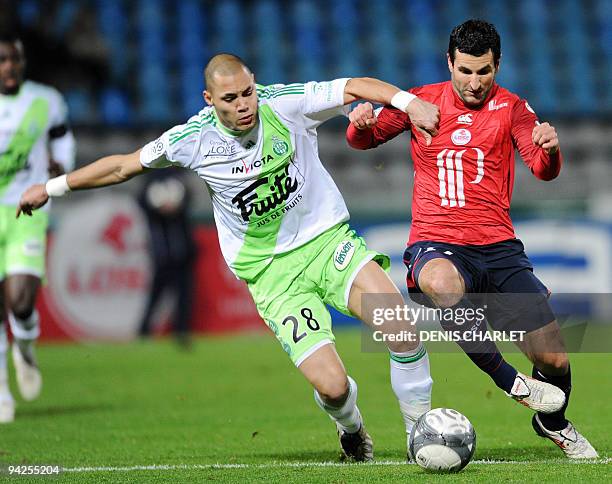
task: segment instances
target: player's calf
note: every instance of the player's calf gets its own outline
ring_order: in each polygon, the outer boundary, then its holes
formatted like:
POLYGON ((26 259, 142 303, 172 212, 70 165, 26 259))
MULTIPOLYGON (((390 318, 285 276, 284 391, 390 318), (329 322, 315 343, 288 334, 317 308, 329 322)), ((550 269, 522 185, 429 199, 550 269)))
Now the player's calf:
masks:
POLYGON ((331 419, 335 422, 342 452, 344 457, 357 462, 369 461, 373 459, 373 443, 371 438, 365 429, 360 411, 356 404, 358 391, 356 382, 352 378, 347 377, 348 385, 348 389, 345 400, 340 404, 337 398, 335 402, 325 401, 317 389, 314 392, 314 397, 318 406, 328 414, 331 419))
POLYGON ((8 343, 5 323, 0 322, 0 423, 9 423, 14 420, 15 412, 15 403, 10 391, 8 374, 7 361, 8 343))
POLYGON ((12 350, 13 361, 15 368, 18 387, 23 398, 28 401, 36 399, 40 394, 42 387, 42 377, 39 369, 34 350, 34 344, 40 333, 38 313, 34 310, 26 321, 16 317, 13 313, 9 313, 9 321, 11 326, 11 330, 15 339, 12 350))

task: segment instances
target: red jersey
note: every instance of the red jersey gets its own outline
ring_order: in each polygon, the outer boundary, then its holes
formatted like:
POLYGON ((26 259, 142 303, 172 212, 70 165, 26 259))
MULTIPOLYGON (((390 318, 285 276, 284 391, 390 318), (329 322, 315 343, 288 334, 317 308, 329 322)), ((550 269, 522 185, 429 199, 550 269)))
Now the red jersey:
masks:
POLYGON ((411 124, 408 115, 390 106, 384 107, 378 114, 378 123, 371 129, 359 130, 351 124, 347 131, 347 139, 351 147, 359 149, 373 148, 393 138, 404 131, 411 131, 411 152, 414 165, 414 187, 412 203, 413 220, 409 244, 425 239, 461 245, 484 245, 515 238, 509 212, 514 180, 514 154, 517 147, 522 158, 535 176, 543 180, 550 180, 558 176, 563 158, 560 152, 552 156, 532 142, 532 131, 537 122, 537 117, 526 101, 494 83, 484 104, 477 108, 467 107, 453 89, 451 81, 410 89, 421 99, 438 105, 440 110, 439 134, 432 139, 431 145, 427 146, 423 137, 411 124))

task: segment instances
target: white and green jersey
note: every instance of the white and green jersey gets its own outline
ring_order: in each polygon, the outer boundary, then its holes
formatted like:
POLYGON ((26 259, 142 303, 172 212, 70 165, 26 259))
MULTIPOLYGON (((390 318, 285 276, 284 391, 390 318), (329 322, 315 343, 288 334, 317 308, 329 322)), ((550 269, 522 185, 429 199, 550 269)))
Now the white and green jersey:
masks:
POLYGON ((74 165, 74 139, 67 127, 67 110, 61 94, 53 88, 30 81, 25 81, 16 95, 0 95, 0 205, 17 205, 22 194, 30 185, 47 182, 49 175, 49 158, 63 165, 66 171, 70 171, 74 165))
POLYGON ((300 247, 331 227, 349 218, 349 214, 340 192, 319 159, 316 128, 327 119, 347 113, 343 102, 346 79, 300 84, 258 86, 258 124, 246 134, 231 132, 220 123, 212 106, 205 108, 185 124, 174 127, 142 149, 140 159, 144 167, 181 166, 195 171, 206 183, 211 194, 220 247, 228 265, 239 278, 251 280, 264 269, 274 256, 300 247))

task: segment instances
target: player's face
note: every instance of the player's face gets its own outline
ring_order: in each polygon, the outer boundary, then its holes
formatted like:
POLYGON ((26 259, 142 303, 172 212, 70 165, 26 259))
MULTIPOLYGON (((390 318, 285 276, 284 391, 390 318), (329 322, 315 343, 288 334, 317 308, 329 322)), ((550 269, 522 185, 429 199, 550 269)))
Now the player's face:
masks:
POLYGON ((497 70, 497 68, 494 64, 493 54, 490 49, 486 54, 478 57, 462 53, 456 49, 454 63, 451 63, 450 56, 448 56, 448 66, 451 73, 451 80, 455 91, 461 98, 467 107, 478 107, 484 103, 493 84, 497 70))
POLYGON ((204 97, 207 103, 215 108, 218 118, 225 127, 235 131, 248 131, 257 123, 257 94, 253 75, 242 68, 238 73, 224 76, 215 74, 212 83, 204 93, 204 97))
POLYGON ((25 59, 21 42, 8 43, 4 42, 0 42, 0 92, 3 94, 13 94, 17 92, 23 81, 23 77, 25 66, 25 59))

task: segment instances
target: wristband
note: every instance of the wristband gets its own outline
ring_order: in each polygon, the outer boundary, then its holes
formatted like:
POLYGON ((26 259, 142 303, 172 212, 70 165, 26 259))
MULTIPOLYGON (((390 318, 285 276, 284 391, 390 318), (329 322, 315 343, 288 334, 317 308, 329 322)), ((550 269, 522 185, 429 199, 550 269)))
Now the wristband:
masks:
POLYGON ((407 107, 410 102, 417 97, 413 94, 406 91, 399 90, 392 98, 390 104, 394 107, 402 111, 402 112, 406 112, 407 107))
POLYGON ((67 182, 67 175, 65 174, 60 176, 50 179, 46 182, 45 188, 47 193, 49 197, 60 197, 71 190, 67 182))

